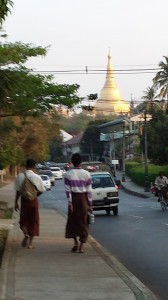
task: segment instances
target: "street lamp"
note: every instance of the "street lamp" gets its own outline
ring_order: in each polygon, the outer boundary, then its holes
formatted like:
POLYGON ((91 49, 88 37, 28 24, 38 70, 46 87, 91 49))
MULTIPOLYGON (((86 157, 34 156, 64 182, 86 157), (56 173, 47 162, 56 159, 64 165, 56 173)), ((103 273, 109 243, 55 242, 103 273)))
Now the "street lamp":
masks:
MULTIPOLYGON (((112 160, 115 160, 115 148, 114 135, 116 131, 112 131, 110 135, 110 164, 112 164, 112 160)), ((114 163, 114 171, 116 174, 116 167, 114 163)))
POLYGON ((125 182, 125 121, 123 118, 123 156, 122 154, 123 158, 122 161, 123 159, 122 168, 122 182, 125 182))
POLYGON ((148 159, 147 144, 148 143, 147 138, 147 114, 145 110, 144 115, 144 152, 145 168, 145 192, 149 192, 150 188, 149 190, 149 185, 148 170, 148 159))

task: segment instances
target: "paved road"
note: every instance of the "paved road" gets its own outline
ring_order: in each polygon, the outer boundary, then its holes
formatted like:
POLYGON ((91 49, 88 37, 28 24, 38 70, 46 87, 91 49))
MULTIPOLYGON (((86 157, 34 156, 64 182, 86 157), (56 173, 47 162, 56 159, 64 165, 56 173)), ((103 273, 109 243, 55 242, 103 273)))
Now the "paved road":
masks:
MULTIPOLYGON (((120 198, 119 217, 108 216, 103 212, 96 212, 96 221, 95 225, 91 227, 91 235, 95 238, 118 259, 137 277, 155 293, 158 297, 158 299, 167 300, 168 296, 167 273, 168 275, 168 257, 167 253, 168 245, 168 241, 167 237, 168 233, 168 211, 164 212, 161 210, 158 202, 152 199, 145 199, 129 195, 120 190, 120 198)), ((57 181, 56 186, 49 192, 41 197, 41 205, 48 207, 53 207, 66 213, 66 209, 67 205, 62 181, 57 181)))

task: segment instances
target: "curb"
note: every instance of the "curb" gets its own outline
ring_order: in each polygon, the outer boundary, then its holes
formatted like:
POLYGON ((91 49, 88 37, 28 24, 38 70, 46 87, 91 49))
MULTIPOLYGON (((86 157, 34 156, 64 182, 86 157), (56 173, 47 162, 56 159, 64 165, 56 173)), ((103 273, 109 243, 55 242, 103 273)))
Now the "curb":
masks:
POLYGON ((132 195, 141 197, 142 198, 151 198, 147 195, 145 195, 139 192, 133 191, 129 189, 122 184, 121 185, 123 190, 127 193, 132 195))
MULTIPOLYGON (((114 270, 117 274, 126 284, 132 291, 134 294, 137 300, 157 300, 156 296, 153 293, 150 289, 149 289, 136 277, 121 263, 108 251, 96 240, 90 235, 89 234, 88 241, 91 246, 106 263, 114 270)), ((57 211, 57 212, 65 218, 66 218, 66 216, 63 212, 57 211)))
POLYGON ((149 289, 136 277, 121 263, 108 251, 91 236, 89 235, 88 241, 98 254, 100 256, 104 259, 104 260, 117 274, 126 284, 133 292, 137 300, 157 300, 156 296, 153 293, 150 289, 149 289))

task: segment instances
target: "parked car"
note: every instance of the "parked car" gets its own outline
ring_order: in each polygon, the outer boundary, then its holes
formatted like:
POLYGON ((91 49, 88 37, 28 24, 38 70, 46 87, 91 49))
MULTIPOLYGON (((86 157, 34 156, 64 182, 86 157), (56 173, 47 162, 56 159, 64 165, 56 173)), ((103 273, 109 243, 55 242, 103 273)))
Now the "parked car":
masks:
POLYGON ((51 171, 54 175, 55 179, 62 179, 63 177, 61 169, 59 167, 51 166, 50 169, 51 171))
POLYGON ((55 177, 53 173, 49 170, 43 170, 40 172, 44 175, 47 175, 49 178, 52 186, 56 185, 55 184, 55 177))
POLYGON ((91 173, 92 183, 93 206, 93 211, 104 210, 105 210, 108 215, 112 210, 114 215, 118 215, 118 214, 119 192, 116 184, 114 180, 109 172, 101 171, 97 172, 97 171, 91 173))
POLYGON ((44 186, 48 192, 49 189, 50 191, 51 189, 51 183, 49 177, 46 175, 42 175, 44 174, 40 175, 40 176, 42 179, 44 186))

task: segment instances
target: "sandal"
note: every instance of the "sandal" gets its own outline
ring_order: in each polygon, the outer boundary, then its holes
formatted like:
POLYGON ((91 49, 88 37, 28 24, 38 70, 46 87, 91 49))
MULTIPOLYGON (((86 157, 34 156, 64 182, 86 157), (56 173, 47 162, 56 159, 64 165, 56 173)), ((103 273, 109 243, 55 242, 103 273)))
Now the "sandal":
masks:
POLYGON ((71 252, 76 252, 78 249, 78 245, 74 245, 71 250, 71 252))
POLYGON ((29 237, 30 236, 26 235, 25 236, 22 241, 21 244, 22 247, 26 247, 27 245, 27 244, 29 237))
POLYGON ((33 249, 36 248, 32 245, 29 245, 28 244, 27 249, 33 249))
POLYGON ((84 249, 80 249, 79 252, 80 253, 84 253, 86 251, 84 249))

